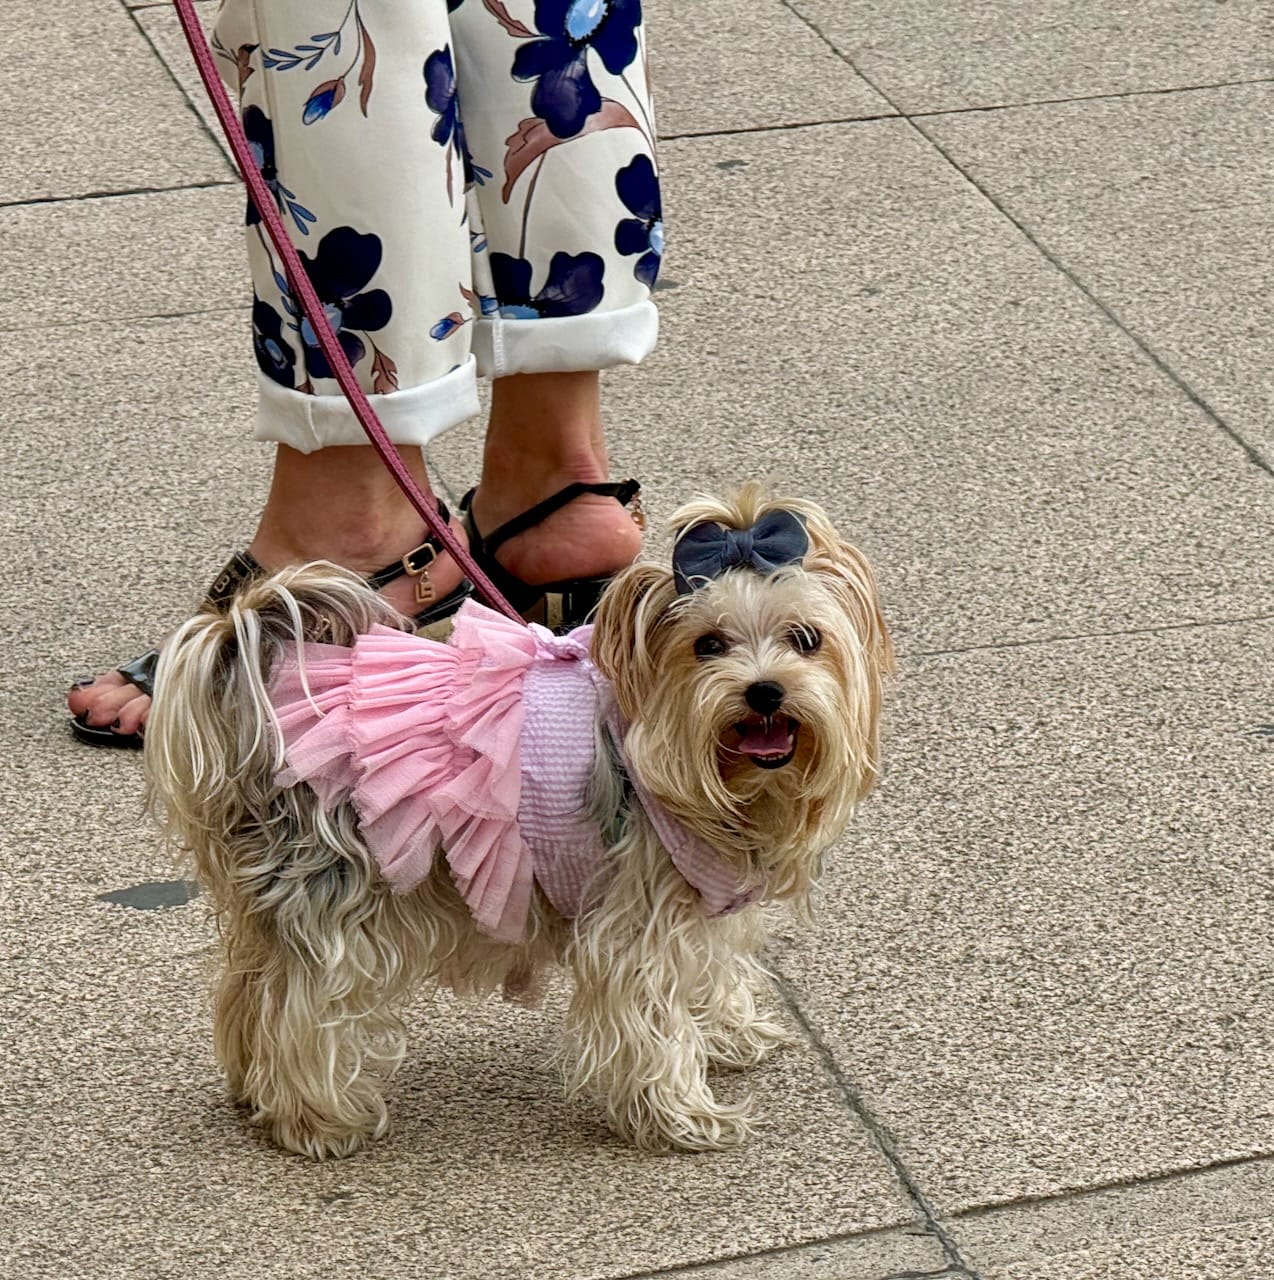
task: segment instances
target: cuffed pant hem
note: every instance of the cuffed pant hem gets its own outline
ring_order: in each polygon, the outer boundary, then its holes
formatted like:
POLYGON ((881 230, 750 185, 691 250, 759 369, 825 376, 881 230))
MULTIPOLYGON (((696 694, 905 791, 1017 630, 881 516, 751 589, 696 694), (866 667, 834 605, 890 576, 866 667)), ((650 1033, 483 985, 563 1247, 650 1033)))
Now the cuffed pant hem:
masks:
MULTIPOLYGON (((313 396, 286 387, 259 373, 259 395, 253 438, 287 445, 305 454, 327 447, 368 444, 368 438, 343 394, 313 396)), ((425 445, 436 436, 481 412, 476 383, 476 363, 472 356, 463 364, 431 382, 386 394, 367 396, 391 442, 401 445, 425 445)))
POLYGON ((658 331, 658 312, 653 302, 646 300, 620 310, 557 318, 509 319, 498 316, 483 317, 474 324, 473 349, 479 376, 493 378, 514 374, 600 370, 618 365, 640 363, 655 347, 658 331))

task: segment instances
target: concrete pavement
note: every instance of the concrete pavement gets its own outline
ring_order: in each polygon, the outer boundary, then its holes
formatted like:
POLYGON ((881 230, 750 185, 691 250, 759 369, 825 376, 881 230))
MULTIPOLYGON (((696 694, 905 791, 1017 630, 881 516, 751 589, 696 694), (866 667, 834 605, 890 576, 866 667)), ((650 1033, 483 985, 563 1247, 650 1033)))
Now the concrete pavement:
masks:
MULTIPOLYGON (((1270 161, 1274 36, 1264 0, 1026 3, 1022 0, 651 0, 670 242, 661 291, 664 339, 648 365, 608 379, 617 468, 643 477, 657 518, 692 491, 758 473, 819 499, 879 564, 902 672, 890 707, 886 782, 832 863, 813 931, 781 927, 773 956, 799 1046, 750 1078, 771 1125, 741 1153, 659 1160, 633 1154, 558 1096, 548 1058, 561 991, 539 1012, 421 1000, 388 1140, 350 1161, 317 1167, 270 1149, 228 1105, 209 1047, 206 983, 215 934, 140 815, 140 761, 72 744, 59 700, 68 679, 130 656, 179 616, 250 526, 267 475, 265 454, 247 439, 253 395, 238 187, 203 113, 168 4, 48 0, 39 33, 9 23, 0 38, 0 303, 4 431, 3 855, 0 859, 0 1275, 8 1277, 507 1277, 511 1280, 619 1280, 667 1273, 723 1280, 878 1280, 915 1275, 1012 1280, 1209 1280, 1274 1273, 1274 374, 1274 197, 1270 161)), ((459 493, 476 473, 476 422, 431 451, 442 484, 459 493)))

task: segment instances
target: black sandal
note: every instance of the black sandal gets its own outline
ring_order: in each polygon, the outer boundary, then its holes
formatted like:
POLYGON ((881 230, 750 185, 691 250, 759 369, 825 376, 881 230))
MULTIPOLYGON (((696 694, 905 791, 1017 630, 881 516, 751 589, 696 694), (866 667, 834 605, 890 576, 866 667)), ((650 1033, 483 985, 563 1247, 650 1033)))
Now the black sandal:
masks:
POLYGON ((646 526, 640 500, 641 485, 636 479, 616 483, 572 483, 484 536, 478 530, 472 516, 472 500, 477 488, 469 490, 461 500, 461 512, 468 537, 470 554, 500 592, 524 618, 561 633, 583 624, 595 609, 606 586, 612 581, 614 574, 591 578, 568 579, 544 584, 529 584, 510 573, 495 558, 496 551, 513 537, 537 525, 550 515, 583 494, 595 494, 614 498, 627 508, 640 529, 646 526))
MULTIPOLYGON (((467 579, 441 599, 434 599, 427 575, 428 568, 443 550, 439 539, 430 537, 397 561, 368 576, 364 581, 376 591, 405 575, 415 576, 417 602, 425 605, 412 619, 415 634, 428 635, 441 631, 474 590, 467 579)), ((234 554, 216 577, 206 593, 205 607, 224 612, 236 594, 252 581, 267 575, 268 571, 245 550, 234 554)), ((140 749, 144 743, 144 733, 121 734, 106 726, 89 725, 84 713, 69 720, 71 731, 77 739, 89 745, 140 749)), ((142 694, 153 697, 155 673, 160 655, 159 649, 154 648, 115 669, 142 694)), ((443 520, 450 521, 450 513, 444 503, 438 500, 439 513, 443 520)))

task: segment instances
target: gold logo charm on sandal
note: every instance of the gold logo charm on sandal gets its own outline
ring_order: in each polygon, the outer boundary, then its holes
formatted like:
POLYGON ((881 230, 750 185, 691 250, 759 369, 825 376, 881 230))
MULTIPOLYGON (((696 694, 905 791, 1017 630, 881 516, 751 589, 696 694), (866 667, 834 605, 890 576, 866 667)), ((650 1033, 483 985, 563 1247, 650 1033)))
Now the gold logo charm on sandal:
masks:
POLYGON ((628 505, 629 512, 634 523, 640 531, 645 532, 647 525, 647 519, 639 492, 633 496, 628 505))
POLYGON ((430 567, 438 555, 437 547, 427 542, 416 548, 402 557, 402 564, 406 574, 415 580, 414 594, 416 603, 423 606, 433 603, 437 598, 437 591, 429 576, 430 567))

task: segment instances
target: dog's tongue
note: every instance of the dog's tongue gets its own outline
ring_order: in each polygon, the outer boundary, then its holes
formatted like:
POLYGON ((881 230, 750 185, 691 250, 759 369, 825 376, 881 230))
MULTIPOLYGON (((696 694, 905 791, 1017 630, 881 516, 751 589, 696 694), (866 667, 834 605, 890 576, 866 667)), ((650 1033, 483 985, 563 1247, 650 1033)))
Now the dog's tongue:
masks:
POLYGON ((792 748, 790 726, 787 717, 771 719, 745 722, 741 727, 743 731, 739 749, 743 754, 751 756, 778 756, 787 754, 792 748))

